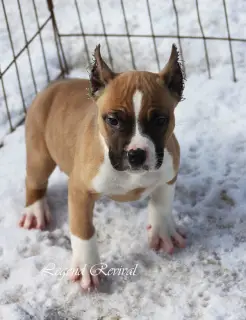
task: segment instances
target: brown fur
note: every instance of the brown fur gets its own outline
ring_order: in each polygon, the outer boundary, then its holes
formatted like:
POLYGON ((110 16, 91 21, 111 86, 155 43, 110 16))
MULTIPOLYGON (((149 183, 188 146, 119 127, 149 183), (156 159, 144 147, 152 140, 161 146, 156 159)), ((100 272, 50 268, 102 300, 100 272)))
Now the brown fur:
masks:
POLYGON ((94 103, 87 95, 88 81, 76 79, 56 82, 38 95, 29 109, 26 121, 27 170, 26 175, 26 206, 30 205, 42 197, 45 193, 49 177, 57 164, 70 178, 73 182, 73 171, 75 171, 76 181, 79 180, 80 184, 79 192, 72 189, 72 194, 69 195, 70 217, 70 227, 73 233, 85 239, 93 234, 92 221, 89 212, 92 214, 92 210, 94 203, 93 198, 89 189, 89 181, 94 177, 103 158, 97 132, 96 116, 97 110, 94 103), (79 194, 77 201, 74 194, 79 194))
POLYGON ((26 183, 26 207, 27 207, 34 203, 38 200, 44 197, 44 196, 46 192, 46 187, 42 189, 33 188, 35 189, 30 188, 26 183))
POLYGON ((70 179, 69 184, 68 203, 69 213, 70 211, 69 220, 70 230, 72 234, 77 236, 86 240, 91 238, 94 233, 94 227, 92 222, 94 205, 97 198, 97 196, 89 191, 88 191, 86 187, 81 187, 80 180, 77 177, 70 179), (79 183, 79 185, 76 184, 79 183))
POLYGON ((144 188, 139 188, 132 190, 124 195, 112 195, 109 197, 113 200, 120 202, 127 202, 139 200, 141 196, 146 189, 144 188))
POLYGON ((168 151, 172 156, 173 162, 174 172, 176 172, 176 176, 177 176, 179 168, 180 162, 180 149, 179 144, 175 135, 172 133, 168 140, 166 144, 166 147, 168 151))

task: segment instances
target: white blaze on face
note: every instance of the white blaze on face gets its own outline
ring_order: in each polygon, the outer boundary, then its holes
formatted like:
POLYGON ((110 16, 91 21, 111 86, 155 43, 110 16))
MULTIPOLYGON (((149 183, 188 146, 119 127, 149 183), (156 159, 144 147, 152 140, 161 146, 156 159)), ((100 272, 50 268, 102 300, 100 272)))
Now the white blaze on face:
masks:
POLYGON ((140 148, 145 150, 147 154, 146 165, 148 165, 150 169, 154 169, 156 164, 155 146, 149 137, 145 136, 142 134, 141 125, 139 121, 139 115, 141 110, 142 104, 143 93, 138 90, 137 89, 133 95, 133 104, 135 116, 135 132, 129 144, 126 149, 128 151, 132 149, 136 149, 140 148))

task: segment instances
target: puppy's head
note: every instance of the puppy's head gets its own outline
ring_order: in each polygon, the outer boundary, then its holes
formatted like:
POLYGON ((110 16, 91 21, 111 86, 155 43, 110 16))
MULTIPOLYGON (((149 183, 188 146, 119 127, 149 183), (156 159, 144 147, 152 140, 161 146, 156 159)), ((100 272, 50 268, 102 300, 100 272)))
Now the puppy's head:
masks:
POLYGON ((115 169, 120 171, 127 170, 138 172, 148 170, 156 170, 161 167, 163 161, 165 144, 173 132, 175 123, 174 114, 174 110, 179 101, 181 100, 184 87, 184 78, 181 66, 179 60, 179 55, 176 46, 173 44, 169 61, 160 73, 133 71, 116 74, 109 68, 102 58, 100 52, 100 46, 96 47, 90 76, 91 86, 91 93, 97 104, 98 108, 98 122, 100 135, 109 156, 112 165, 115 169))

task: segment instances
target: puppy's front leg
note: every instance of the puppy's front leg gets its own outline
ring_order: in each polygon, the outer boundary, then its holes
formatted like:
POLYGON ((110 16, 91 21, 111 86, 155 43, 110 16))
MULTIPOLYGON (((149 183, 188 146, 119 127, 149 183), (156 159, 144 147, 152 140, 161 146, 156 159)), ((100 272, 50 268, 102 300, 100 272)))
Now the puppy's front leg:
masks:
POLYGON ((172 214, 173 203, 175 190, 175 182, 171 184, 166 183, 157 187, 153 192, 150 199, 149 204, 149 224, 147 228, 148 229, 149 241, 150 247, 155 250, 161 249, 168 253, 173 253, 174 245, 176 245, 181 248, 185 247, 185 239, 184 237, 177 228, 172 214))
POLYGON ((77 272, 71 276, 73 281, 80 280, 81 287, 86 290, 99 285, 99 277, 91 274, 90 269, 95 265, 100 263, 96 240, 96 233, 93 224, 93 210, 96 196, 87 191, 84 187, 78 186, 70 179, 69 186, 68 196, 69 216, 69 220, 71 236, 71 242, 73 254, 72 261, 72 270, 78 270, 81 276, 78 276, 77 272))

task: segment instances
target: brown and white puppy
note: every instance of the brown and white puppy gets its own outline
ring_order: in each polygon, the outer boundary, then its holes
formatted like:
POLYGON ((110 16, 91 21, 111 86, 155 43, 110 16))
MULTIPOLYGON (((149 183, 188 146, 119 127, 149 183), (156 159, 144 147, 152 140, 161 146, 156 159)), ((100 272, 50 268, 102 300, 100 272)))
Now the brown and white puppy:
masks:
POLYGON ((26 207, 19 226, 26 228, 44 228, 50 220, 50 214, 45 196, 49 176, 57 165, 69 176, 68 198, 71 239, 73 253, 72 266, 84 271, 80 278, 81 286, 85 289, 98 285, 99 277, 90 275, 90 267, 100 262, 96 241, 96 235, 93 223, 93 209, 95 201, 102 195, 106 195, 117 201, 131 201, 150 196, 148 229, 150 246, 155 249, 161 249, 172 253, 175 244, 181 247, 185 246, 184 236, 177 230, 172 214, 172 208, 180 155, 179 146, 173 132, 175 124, 174 109, 182 97, 184 81, 177 50, 173 44, 171 55, 164 69, 159 73, 133 71, 116 74, 106 65, 100 54, 100 45, 95 50, 95 59, 92 66, 90 81, 81 79, 64 80, 53 83, 36 97, 27 114, 26 125, 27 170, 26 175, 26 207), (87 96, 89 86, 91 90, 91 97, 87 96))

